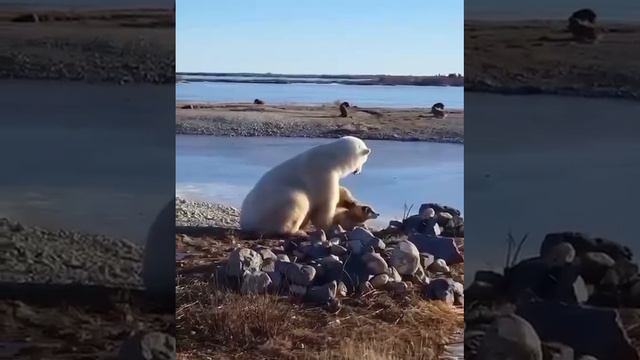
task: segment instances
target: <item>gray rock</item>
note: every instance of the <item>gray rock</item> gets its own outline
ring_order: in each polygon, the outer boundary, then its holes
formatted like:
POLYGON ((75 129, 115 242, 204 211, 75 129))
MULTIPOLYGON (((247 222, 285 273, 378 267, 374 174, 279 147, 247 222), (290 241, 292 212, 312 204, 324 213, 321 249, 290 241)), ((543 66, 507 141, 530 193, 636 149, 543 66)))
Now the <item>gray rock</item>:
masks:
POLYGON ((404 240, 399 242, 393 251, 390 260, 390 265, 394 267, 400 275, 413 275, 418 268, 420 260, 420 258, 418 250, 414 244, 408 241, 404 240))
POLYGON ((176 358, 176 345, 175 338, 167 334, 156 332, 139 333, 125 340, 121 346, 118 356, 119 360, 171 360, 176 358))
POLYGON ((336 298, 337 290, 338 285, 336 281, 332 281, 328 283, 320 286, 313 286, 308 288, 305 298, 305 301, 310 303, 319 305, 323 305, 328 303, 336 298))
POLYGON ((294 284, 290 284, 289 287, 289 292, 292 297, 304 298, 307 292, 307 286, 300 285, 294 284))
POLYGON ((423 253, 420 253, 421 264, 424 269, 428 269, 435 261, 435 257, 431 254, 422 252, 423 253))
POLYGON ((255 294, 268 292, 267 291, 272 282, 271 279, 267 273, 260 271, 255 272, 249 272, 244 275, 242 283, 241 292, 243 294, 255 294))
POLYGON ((277 257, 274 261, 274 259, 269 257, 270 258, 265 259, 262 264, 261 269, 263 272, 274 272, 275 270, 275 264, 277 261, 277 257))
POLYGON ((262 263, 262 258, 259 253, 253 250, 245 248, 236 248, 229 256, 227 266, 227 275, 233 277, 239 277, 243 276, 245 271, 252 272, 259 271, 262 263))
POLYGON ((311 259, 318 259, 326 256, 330 254, 329 249, 324 243, 319 243, 317 242, 312 244, 300 246, 298 250, 304 254, 307 257, 311 259))
POLYGON ((422 266, 419 266, 415 273, 411 275, 405 275, 409 281, 413 282, 413 283, 422 285, 427 284, 431 281, 430 280, 427 275, 422 266))
POLYGON ((351 240, 346 242, 347 247, 352 253, 356 255, 360 255, 364 253, 364 246, 360 241, 356 240, 351 240))
POLYGON ((391 292, 398 294, 403 294, 407 292, 409 288, 408 284, 403 281, 399 281, 401 282, 388 282, 387 287, 391 292))
POLYGON ((269 277, 271 281, 271 283, 269 286, 267 290, 270 292, 275 293, 280 293, 284 286, 283 277, 281 273, 277 271, 272 271, 274 272, 266 272, 266 273, 269 277))
POLYGON ((452 305, 454 302, 454 282, 450 279, 442 278, 438 278, 430 281, 431 282, 423 287, 423 294, 426 299, 443 301, 448 304, 452 305))
POLYGON ((440 273, 449 273, 450 271, 449 267, 444 259, 438 259, 430 266, 429 270, 433 272, 440 273))
POLYGON ((337 295, 342 297, 346 297, 348 293, 348 291, 347 287, 345 283, 341 281, 341 282, 338 283, 337 290, 337 295))
POLYGON ((388 265, 384 259, 380 255, 376 253, 368 253, 363 255, 363 260, 366 264, 370 274, 374 275, 386 273, 388 269, 388 265))
POLYGON ((543 360, 574 360, 574 352, 572 348, 563 344, 554 342, 543 342, 542 344, 543 360))
POLYGON ((285 262, 277 261, 275 267, 276 271, 280 272, 284 277, 287 280, 294 284, 299 285, 306 286, 310 285, 314 278, 316 273, 316 271, 312 266, 299 264, 290 262, 285 262))
POLYGON ((464 286, 462 283, 458 282, 454 282, 453 284, 454 304, 455 305, 464 306, 464 286))
POLYGON ((485 335, 478 351, 477 360, 493 360, 497 359, 510 360, 542 360, 542 348, 540 339, 532 326, 525 319, 513 314, 507 314, 499 317, 491 324, 485 335))
POLYGON ((599 283, 609 269, 615 266, 616 263, 610 256, 603 252, 587 252, 581 255, 580 258, 581 274, 586 282, 594 284, 599 283))
POLYGON ((437 236, 432 236, 421 234, 411 234, 408 240, 413 243, 420 252, 432 254, 437 258, 441 258, 445 260, 447 264, 451 265, 453 264, 462 263, 464 259, 457 246, 453 238, 437 236))
MULTIPOLYGON (((389 281, 395 281, 397 282, 402 281, 402 277, 394 267, 390 266, 391 267, 388 267, 387 275, 389 275, 389 281)), ((639 295, 640 293, 640 287, 639 289, 639 295)))
POLYGON ((631 343, 622 325, 618 311, 611 308, 599 308, 573 304, 566 304, 555 302, 534 302, 519 305, 517 309, 518 314, 531 323, 541 338, 551 341, 562 343, 573 348, 576 354, 589 354, 601 359, 624 359, 635 360, 639 359, 638 353, 631 343))
POLYGON ((389 281, 389 276, 386 274, 381 273, 381 274, 375 276, 371 279, 369 281, 374 288, 377 289, 382 289, 386 286, 389 281))
POLYGON ((540 256, 546 264, 550 268, 562 266, 573 263, 576 256, 576 252, 574 247, 569 243, 565 242, 562 242, 548 249, 548 251, 544 254, 540 256))
POLYGON ((277 260, 284 262, 290 262, 289 256, 285 254, 278 254, 277 256, 277 260))
POLYGON ((326 242, 327 241, 327 237, 324 231, 322 230, 318 230, 311 233, 309 233, 309 241, 313 244, 326 242))
POLYGON ((335 245, 335 244, 330 246, 330 253, 333 255, 339 256, 340 257, 346 255, 348 251, 346 248, 340 245, 335 245))
POLYGON ((349 231, 347 236, 350 241, 358 241, 365 247, 371 246, 374 250, 379 251, 385 248, 385 244, 380 239, 376 237, 368 230, 362 227, 357 227, 350 231, 349 231))
POLYGON ((276 260, 278 260, 278 258, 274 252, 269 249, 265 248, 257 250, 257 251, 261 256, 263 260, 272 259, 275 261, 276 260))

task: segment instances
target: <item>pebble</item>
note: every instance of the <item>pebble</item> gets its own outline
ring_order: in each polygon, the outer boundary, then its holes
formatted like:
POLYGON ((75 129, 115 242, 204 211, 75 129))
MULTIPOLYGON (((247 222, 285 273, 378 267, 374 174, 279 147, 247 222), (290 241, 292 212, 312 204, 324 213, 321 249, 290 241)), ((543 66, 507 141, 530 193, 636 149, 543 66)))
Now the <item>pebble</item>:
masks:
POLYGON ((387 286, 388 289, 393 292, 397 294, 403 294, 407 292, 409 288, 408 284, 403 281, 399 281, 401 282, 389 282, 387 286))
POLYGON ((430 266, 429 270, 433 272, 440 273, 449 273, 450 271, 449 267, 444 259, 438 259, 430 266))
POLYGON ((305 300, 313 304, 322 305, 328 304, 332 300, 336 298, 337 290, 338 285, 336 281, 332 281, 326 284, 318 286, 313 286, 308 289, 305 298, 305 300))
POLYGON ((229 256, 227 266, 227 275, 233 277, 242 277, 245 271, 252 272, 259 271, 262 261, 260 254, 253 250, 245 248, 236 248, 229 256))
POLYGON ((375 276, 370 280, 369 281, 374 288, 377 289, 382 289, 386 286, 389 281, 389 276, 386 274, 382 274, 382 273, 375 276))
POLYGON ((382 274, 388 271, 388 265, 384 259, 377 253, 368 253, 363 255, 363 260, 366 264, 369 271, 372 275, 382 274))
POLYGON ((300 285, 307 286, 312 282, 316 274, 315 268, 309 265, 303 265, 295 263, 289 262, 285 262, 277 261, 275 267, 276 271, 280 272, 286 279, 290 281, 294 284, 300 285))
POLYGON ((347 248, 344 247, 340 245, 335 245, 335 244, 330 246, 330 253, 332 254, 340 257, 346 255, 348 251, 347 248))
POLYGON ((418 268, 420 259, 418 250, 414 244, 408 241, 404 240, 399 242, 393 251, 390 260, 390 265, 394 267, 400 275, 413 275, 418 268))
POLYGON ((430 283, 425 285, 423 289, 423 293, 426 298, 432 300, 439 300, 451 305, 454 303, 454 288, 453 281, 449 279, 443 278, 438 278, 430 281, 430 283))

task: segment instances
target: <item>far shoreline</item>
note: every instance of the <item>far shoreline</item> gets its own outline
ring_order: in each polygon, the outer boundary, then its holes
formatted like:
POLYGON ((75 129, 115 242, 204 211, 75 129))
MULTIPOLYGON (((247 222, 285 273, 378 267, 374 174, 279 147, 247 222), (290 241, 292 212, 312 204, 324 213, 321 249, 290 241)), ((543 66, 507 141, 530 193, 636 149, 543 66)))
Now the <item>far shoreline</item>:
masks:
POLYGON ((350 108, 348 117, 340 117, 337 104, 273 104, 257 105, 250 103, 200 102, 176 101, 176 135, 200 135, 230 137, 262 137, 337 138, 348 135, 356 136, 366 140, 382 140, 412 142, 420 141, 438 143, 464 144, 464 109, 447 109, 447 118, 441 119, 434 118, 428 108, 361 107, 356 105, 350 108))

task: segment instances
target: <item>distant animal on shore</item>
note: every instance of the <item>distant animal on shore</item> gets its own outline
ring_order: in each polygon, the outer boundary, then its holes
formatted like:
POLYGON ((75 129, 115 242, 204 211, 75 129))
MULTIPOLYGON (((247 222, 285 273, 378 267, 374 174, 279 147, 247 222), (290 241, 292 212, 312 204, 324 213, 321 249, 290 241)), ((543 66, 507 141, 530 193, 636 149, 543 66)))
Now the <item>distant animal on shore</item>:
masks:
POLYGON ((437 118, 441 119, 445 118, 447 114, 444 110, 444 104, 440 102, 434 104, 431 108, 431 112, 434 117, 437 118))
POLYGON ((350 107, 350 104, 347 102, 342 102, 339 107, 341 117, 347 117, 348 115, 347 107, 348 108, 350 107))
POLYGON ((262 105, 266 103, 264 101, 259 99, 255 99, 253 103, 257 105, 262 105))
POLYGON ((595 25, 597 14, 591 9, 586 8, 574 12, 568 19, 568 31, 572 33, 575 40, 590 42, 598 39, 598 32, 595 25))
POLYGON ((359 174, 371 151, 361 139, 351 136, 345 136, 335 141, 314 147, 274 167, 262 176, 243 201, 240 216, 240 225, 242 230, 259 232, 264 234, 307 235, 301 228, 307 218, 316 229, 327 230, 332 224, 341 193, 339 180, 351 174, 359 174))
POLYGON ((350 207, 337 207, 333 222, 334 225, 339 225, 346 230, 351 230, 358 226, 363 226, 366 221, 378 218, 379 214, 373 210, 370 206, 358 204, 356 204, 350 207))

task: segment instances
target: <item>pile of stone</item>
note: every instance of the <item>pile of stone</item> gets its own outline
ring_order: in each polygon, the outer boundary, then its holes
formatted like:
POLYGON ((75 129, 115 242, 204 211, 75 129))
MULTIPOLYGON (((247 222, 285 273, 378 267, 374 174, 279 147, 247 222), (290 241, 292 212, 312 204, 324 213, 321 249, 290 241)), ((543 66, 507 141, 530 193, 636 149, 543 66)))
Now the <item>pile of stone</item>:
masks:
POLYGON ((640 277, 630 249, 611 240, 589 237, 581 233, 564 232, 548 234, 542 243, 538 256, 523 260, 506 268, 503 274, 487 271, 477 271, 474 281, 466 291, 466 295, 471 298, 465 311, 465 322, 468 330, 465 336, 465 355, 472 359, 491 359, 499 350, 524 359, 640 359, 638 352, 631 343, 622 324, 620 308, 640 307, 640 277))
MULTIPOLYGON (((307 239, 293 240, 283 240, 276 246, 270 247, 259 245, 249 248, 235 248, 224 263, 218 266, 212 279, 217 287, 228 287, 246 294, 259 293, 270 293, 287 295, 296 300, 311 304, 332 306, 339 305, 339 297, 358 295, 376 290, 402 294, 415 288, 427 299, 444 301, 450 304, 463 304, 463 285, 452 278, 450 265, 464 262, 455 239, 432 234, 437 224, 428 229, 420 226, 416 229, 409 226, 415 219, 407 223, 393 224, 384 232, 388 236, 383 240, 364 227, 358 227, 348 232, 338 226, 327 231, 312 232, 307 239)), ((434 209, 425 207, 423 212, 435 214, 422 220, 430 225, 436 218, 434 209)), ((453 209, 450 219, 459 218, 458 210, 453 209)))

